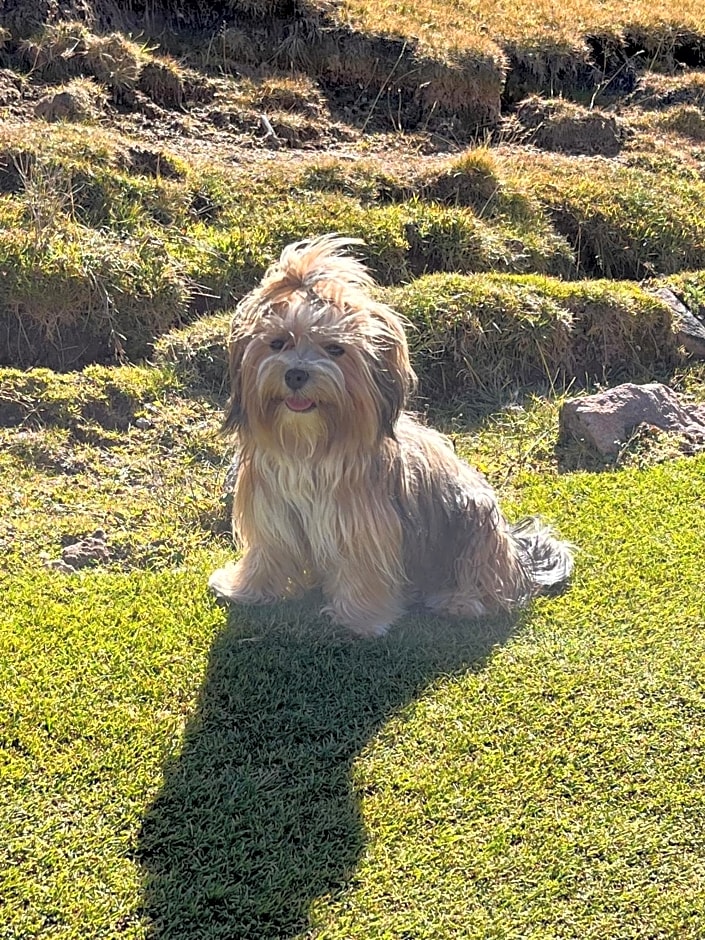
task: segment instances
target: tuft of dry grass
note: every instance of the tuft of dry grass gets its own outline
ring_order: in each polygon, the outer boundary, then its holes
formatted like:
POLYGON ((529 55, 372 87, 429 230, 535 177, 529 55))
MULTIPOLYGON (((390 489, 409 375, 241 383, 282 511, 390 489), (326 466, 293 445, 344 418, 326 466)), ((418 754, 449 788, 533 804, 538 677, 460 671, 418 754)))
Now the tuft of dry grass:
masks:
POLYGON ((156 103, 165 107, 178 108, 182 106, 185 99, 184 70, 174 59, 163 57, 154 57, 142 66, 137 85, 138 89, 146 94, 156 103))
POLYGON ((645 109, 653 109, 658 110, 680 104, 705 105, 705 71, 697 69, 688 69, 687 71, 679 70, 674 74, 664 74, 653 71, 645 73, 633 98, 634 103, 645 109))
POLYGON ((184 82, 186 73, 177 62, 167 56, 155 56, 144 44, 140 45, 118 32, 101 35, 93 34, 83 23, 68 21, 47 24, 31 38, 20 42, 20 54, 25 67, 44 81, 63 81, 82 76, 92 77, 110 90, 116 100, 122 100, 128 91, 138 88, 159 104, 169 107, 181 107, 185 97, 184 82))
POLYGON ((681 104, 673 107, 658 115, 654 122, 655 126, 660 130, 685 136, 697 141, 705 141, 705 115, 702 108, 692 104, 681 104))
POLYGON ((36 102, 34 112, 36 117, 49 122, 66 121, 88 121, 98 119, 104 111, 106 97, 102 87, 98 85, 90 78, 76 78, 50 91, 36 102))
POLYGON ((134 87, 140 76, 140 72, 147 53, 143 47, 127 39, 120 33, 115 32, 104 36, 91 36, 87 42, 84 56, 86 70, 100 82, 108 86, 118 95, 126 90, 134 87))
POLYGON ((623 124, 618 118, 597 108, 587 108, 561 98, 548 99, 537 96, 532 96, 519 103, 515 115, 527 133, 527 142, 543 149, 576 154, 614 156, 621 150, 625 136, 623 124))
POLYGON ((325 99, 318 86, 313 80, 304 74, 295 73, 268 77, 260 81, 246 80, 241 83, 242 92, 252 107, 266 111, 296 112, 311 117, 317 117, 327 109, 325 99))
POLYGON ((377 114, 384 114, 395 130, 404 130, 405 119, 416 124, 460 115, 470 126, 492 128, 498 124, 501 111, 501 96, 507 68, 506 56, 487 38, 477 45, 458 51, 450 61, 446 61, 411 35, 385 36, 373 31, 349 31, 347 22, 345 28, 316 30, 300 46, 294 63, 320 74, 336 84, 377 92, 363 127, 377 114))
POLYGON ((30 72, 45 81, 63 81, 81 74, 84 59, 90 37, 88 29, 80 22, 62 20, 56 23, 48 24, 31 38, 22 40, 19 45, 21 58, 30 72))
POLYGON ((496 202, 505 189, 505 185, 497 158, 489 147, 483 146, 469 150, 459 157, 454 157, 436 166, 429 167, 416 176, 414 188, 426 197, 448 205, 458 205, 474 207, 482 215, 496 202))

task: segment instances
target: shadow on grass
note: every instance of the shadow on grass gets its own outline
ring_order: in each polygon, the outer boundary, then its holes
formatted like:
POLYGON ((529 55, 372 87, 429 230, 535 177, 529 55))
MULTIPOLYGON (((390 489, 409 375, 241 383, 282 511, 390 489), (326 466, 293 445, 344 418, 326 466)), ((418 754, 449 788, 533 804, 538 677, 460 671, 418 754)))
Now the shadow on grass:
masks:
POLYGON ((353 641, 338 635, 321 636, 319 628, 299 605, 233 614, 225 631, 214 642, 196 713, 187 728, 181 754, 166 768, 163 786, 145 816, 138 855, 144 872, 144 904, 152 938, 223 938, 287 938, 306 930, 309 905, 315 897, 342 889, 354 869, 365 842, 364 826, 351 780, 351 765, 362 748, 391 714, 408 703, 434 678, 482 667, 493 647, 506 641, 519 624, 508 620, 477 624, 410 618, 383 640, 353 641))

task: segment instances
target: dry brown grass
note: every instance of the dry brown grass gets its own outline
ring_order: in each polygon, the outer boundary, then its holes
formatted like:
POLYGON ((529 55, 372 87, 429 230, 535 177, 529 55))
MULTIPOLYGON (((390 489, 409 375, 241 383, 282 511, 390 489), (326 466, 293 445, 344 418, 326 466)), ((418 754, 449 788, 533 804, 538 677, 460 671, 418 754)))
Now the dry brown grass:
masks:
POLYGON ((681 135, 697 141, 705 141, 705 115, 702 109, 692 104, 682 104, 674 107, 660 114, 655 121, 656 127, 664 131, 681 135))
POLYGON ((117 91, 134 86, 139 76, 142 65, 149 57, 148 52, 141 46, 116 32, 103 36, 93 35, 82 22, 62 21, 54 24, 49 24, 31 38, 22 41, 19 46, 21 61, 33 74, 45 81, 59 81, 85 74, 93 76, 96 80, 117 91))
POLYGON ((341 19, 366 32, 417 38, 421 48, 452 63, 460 64, 467 50, 492 54, 496 43, 518 47, 529 53, 551 51, 579 55, 585 50, 585 36, 620 39, 626 35, 638 37, 649 55, 665 58, 679 42, 691 35, 705 33, 705 6, 701 0, 684 0, 676 5, 670 0, 576 0, 564 0, 559 5, 552 0, 528 0, 518 3, 507 0, 430 0, 423 4, 413 4, 400 0, 343 0, 339 9, 341 19))
POLYGON ((518 120, 527 132, 527 138, 529 142, 543 149, 577 154, 615 156, 622 147, 625 136, 623 125, 618 118, 597 108, 587 108, 561 98, 542 98, 533 94, 519 105, 516 115, 518 120))
POLYGON ((690 62, 703 61, 705 45, 705 5, 699 0, 686 0, 676 7, 671 0, 621 2, 617 0, 568 0, 560 5, 550 0, 510 3, 505 0, 431 0, 423 4, 411 4, 402 0, 344 0, 333 6, 326 0, 309 0, 308 17, 298 22, 283 41, 278 62, 326 76, 341 84, 373 90, 379 94, 375 102, 388 112, 389 120, 397 129, 408 129, 401 117, 417 114, 415 123, 442 121, 452 114, 478 130, 498 125, 502 99, 515 102, 534 91, 555 96, 589 90, 615 94, 634 89, 636 69, 652 67, 671 69, 686 57, 690 62))
POLYGON ((269 110, 295 112, 312 117, 320 115, 326 108, 325 98, 317 84, 305 74, 294 74, 268 77, 259 82, 250 82, 246 80, 241 83, 244 93, 250 100, 252 107, 268 112, 269 110))
POLYGON ((154 58, 142 67, 137 87, 158 104, 168 107, 182 107, 185 98, 184 69, 174 60, 167 57, 154 58))
POLYGON ((146 54, 143 48, 118 33, 112 33, 105 36, 91 36, 86 46, 85 61, 87 70, 99 81, 119 92, 134 87, 139 77, 141 68, 146 54))
POLYGON ((105 95, 101 87, 90 78, 76 78, 67 83, 51 90, 38 101, 35 107, 35 116, 48 122, 65 121, 75 122, 99 119, 105 104, 105 95))
POLYGON ((705 107, 705 71, 696 69, 680 70, 675 74, 661 74, 657 72, 648 72, 644 74, 638 91, 634 98, 636 104, 643 108, 658 110, 671 107, 678 104, 688 104, 705 107))

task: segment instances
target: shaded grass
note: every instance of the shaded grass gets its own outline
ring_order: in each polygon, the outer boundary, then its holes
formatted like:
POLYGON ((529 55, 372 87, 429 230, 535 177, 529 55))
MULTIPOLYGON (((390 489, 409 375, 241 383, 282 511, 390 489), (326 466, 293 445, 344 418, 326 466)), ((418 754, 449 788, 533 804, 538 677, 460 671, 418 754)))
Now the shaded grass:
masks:
POLYGON ((227 448, 218 436, 219 410, 206 400, 188 401, 174 393, 174 383, 163 371, 91 368, 81 375, 55 376, 52 383, 47 372, 14 373, 0 370, 2 392, 0 417, 9 427, 0 427, 0 472, 8 484, 0 499, 3 531, 0 537, 1 566, 5 577, 24 569, 40 569, 45 560, 60 557, 62 546, 104 529, 111 554, 106 570, 114 572, 171 568, 211 543, 215 533, 227 531, 228 523, 221 487, 227 465, 227 448))

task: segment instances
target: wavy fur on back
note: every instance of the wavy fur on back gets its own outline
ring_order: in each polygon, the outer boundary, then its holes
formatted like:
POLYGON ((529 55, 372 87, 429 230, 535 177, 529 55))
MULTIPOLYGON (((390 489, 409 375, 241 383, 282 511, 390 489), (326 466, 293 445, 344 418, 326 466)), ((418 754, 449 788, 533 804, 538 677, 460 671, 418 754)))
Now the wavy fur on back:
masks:
POLYGON ((415 383, 402 318, 372 297, 373 280, 364 265, 347 251, 359 242, 329 235, 288 246, 255 290, 242 299, 233 320, 230 342, 231 394, 224 425, 238 434, 240 451, 232 522, 244 549, 241 560, 214 573, 209 584, 218 595, 232 602, 262 603, 318 589, 326 596, 325 613, 358 635, 382 634, 412 603, 448 615, 476 617, 522 606, 536 594, 566 581, 572 569, 571 549, 536 519, 512 526, 504 519, 494 493, 482 475, 457 458, 449 442, 405 410, 415 383))

